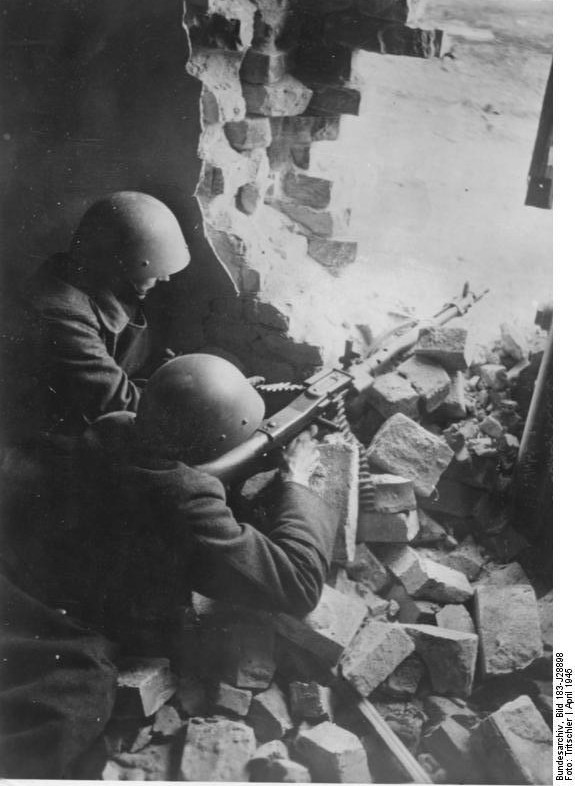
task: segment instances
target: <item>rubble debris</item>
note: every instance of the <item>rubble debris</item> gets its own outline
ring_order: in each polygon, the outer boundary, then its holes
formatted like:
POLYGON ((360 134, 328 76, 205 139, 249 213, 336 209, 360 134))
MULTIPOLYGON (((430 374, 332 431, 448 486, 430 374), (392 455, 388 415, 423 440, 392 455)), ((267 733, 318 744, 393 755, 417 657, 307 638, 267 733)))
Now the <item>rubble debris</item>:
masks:
POLYGON ((553 651, 553 592, 552 590, 538 599, 537 603, 539 615, 542 640, 544 649, 549 651, 553 651))
POLYGON ((350 682, 361 695, 367 696, 386 679, 390 676, 400 663, 415 650, 415 646, 412 640, 399 624, 385 622, 378 620, 372 620, 367 623, 357 634, 341 659, 341 668, 343 676, 350 682))
POLYGON ((165 705, 156 712, 152 728, 152 735, 162 737, 173 737, 183 727, 183 722, 175 708, 169 705, 165 705))
POLYGON ((176 698, 180 706, 185 713, 190 716, 201 714, 205 708, 206 702, 206 691, 202 681, 192 676, 180 677, 176 694, 176 698))
POLYGON ((343 594, 325 585, 320 600, 316 608, 302 619, 283 613, 274 614, 272 618, 275 628, 282 636, 312 652, 327 663, 334 665, 353 638, 368 613, 367 604, 343 594))
POLYGON ((430 730, 423 738, 423 746, 439 763, 446 771, 452 783, 476 784, 485 782, 485 775, 479 760, 472 749, 471 740, 471 732, 451 717, 444 720, 430 730))
POLYGON ((441 694, 465 697, 470 695, 472 688, 478 648, 478 635, 445 629, 430 625, 418 624, 405 624, 404 629, 414 640, 416 651, 427 667, 434 692, 441 694))
POLYGON ((213 700, 214 709, 234 714, 241 717, 245 717, 249 711, 252 699, 252 694, 249 690, 237 688, 224 682, 220 682, 216 687, 213 700))
POLYGON ((379 687, 377 691, 378 694, 388 695, 395 698, 412 698, 415 694, 425 673, 425 666, 420 658, 415 654, 411 654, 400 663, 393 672, 379 687))
POLYGON ((451 385, 450 377, 443 367, 416 356, 412 356, 400 364, 397 368, 397 373, 407 379, 423 401, 426 412, 432 412, 440 406, 448 395, 451 385))
POLYGON ((442 477, 437 483, 437 493, 433 499, 421 499, 420 504, 423 508, 431 513, 445 514, 457 517, 471 517, 477 504, 484 492, 473 487, 450 478, 442 477))
POLYGON ((334 698, 331 688, 315 682, 308 683, 296 681, 291 683, 289 687, 290 695, 290 707, 294 718, 303 718, 307 720, 333 720, 334 698))
POLYGON ((354 560, 346 565, 347 574, 350 578, 363 584, 369 588, 375 593, 381 592, 386 587, 393 581, 391 574, 390 574, 365 543, 358 543, 356 548, 354 560))
POLYGON ((413 481, 416 494, 425 498, 431 495, 441 475, 453 456, 453 452, 444 440, 432 434, 404 415, 399 413, 387 420, 376 433, 366 453, 372 466, 382 471, 408 478, 413 481))
POLYGON ((164 658, 130 658, 120 662, 114 713, 116 717, 136 717, 143 716, 148 717, 152 715, 173 696, 177 688, 176 680, 170 669, 169 659, 164 658))
POLYGON ((536 597, 530 585, 519 585, 502 587, 487 585, 478 585, 475 597, 475 618, 481 643, 480 664, 483 676, 492 676, 511 673, 526 667, 542 655, 543 650, 536 597))
POLYGON ((414 348, 415 356, 423 357, 438 363, 449 372, 453 373, 466 370, 469 364, 468 333, 465 328, 449 326, 442 326, 422 329, 417 343, 414 348))
POLYGON ((439 416, 453 420, 460 420, 466 417, 468 408, 468 402, 465 393, 465 378, 462 372, 458 371, 451 377, 449 389, 443 401, 436 411, 439 416))
POLYGON ((513 562, 505 565, 491 563, 486 566, 486 571, 480 578, 479 583, 491 586, 496 586, 501 587, 522 584, 531 584, 520 563, 513 562))
POLYGON ((414 419, 418 413, 418 407, 419 395, 407 379, 395 372, 390 372, 377 377, 374 383, 368 390, 366 396, 368 403, 385 419, 399 413, 414 419))
POLYGON ((499 364, 487 363, 479 366, 479 376, 485 387, 497 390, 502 390, 506 388, 508 384, 507 373, 505 366, 499 364))
POLYGON ((492 778, 502 783, 543 784, 552 782, 553 772, 552 733, 531 699, 527 696, 522 696, 506 704, 483 720, 472 733, 472 743, 483 757, 485 764, 492 778))
POLYGON ((377 700, 372 702, 376 709, 399 738, 411 752, 415 751, 419 744, 423 725, 427 719, 421 707, 420 702, 414 701, 388 701, 382 702, 377 700))
POLYGON ((391 513, 374 510, 360 510, 357 531, 358 541, 364 543, 407 543, 413 540, 419 529, 418 515, 417 510, 411 510, 391 513))
POLYGON ((277 684, 273 683, 269 688, 253 697, 248 715, 247 720, 254 729, 258 742, 266 742, 276 739, 281 739, 293 726, 286 699, 282 691, 277 684))
POLYGON ((470 582, 475 581, 479 576, 483 569, 486 562, 482 549, 470 535, 463 540, 457 548, 447 554, 441 556, 440 560, 443 565, 463 573, 470 582))
POLYGON ((472 617, 463 605, 448 604, 438 611, 436 615, 436 622, 438 627, 469 633, 475 634, 476 632, 472 617))
POLYGON ((434 695, 430 695, 424 698, 424 709, 431 723, 435 725, 441 723, 445 720, 451 718, 461 725, 468 729, 475 727, 479 721, 479 716, 470 708, 465 700, 457 697, 450 697, 434 695))
POLYGON ((371 777, 368 766, 366 752, 358 737, 354 734, 329 721, 325 721, 314 727, 300 732, 296 738, 294 746, 297 757, 309 768, 314 781, 338 783, 371 783, 371 777))
POLYGON ((107 762, 100 776, 102 780, 124 781, 128 780, 149 781, 153 780, 160 781, 171 781, 172 745, 149 745, 136 753, 123 753, 115 756, 107 762))
POLYGON ((227 634, 226 659, 227 663, 225 668, 227 681, 232 685, 238 688, 257 689, 264 689, 269 686, 273 678, 276 666, 274 657, 275 643, 275 636, 273 628, 268 624, 263 622, 256 624, 241 621, 230 625, 227 634))
POLYGON ((356 582, 349 579, 345 570, 339 568, 334 578, 329 581, 329 585, 341 593, 358 598, 368 606, 370 617, 382 617, 387 619, 390 606, 389 602, 373 592, 370 588, 364 585, 360 582, 356 582))
POLYGON ((408 593, 414 598, 445 603, 453 603, 464 602, 473 596, 473 591, 466 577, 463 573, 444 566, 425 558, 420 557, 416 550, 407 546, 392 546, 382 556, 383 561, 393 574, 403 585, 408 593))
POLYGON ((412 481, 404 477, 388 474, 373 474, 370 478, 374 491, 374 498, 373 503, 376 510, 388 513, 398 513, 417 509, 417 504, 414 492, 412 481))
POLYGON ((402 623, 422 623, 435 624, 435 614, 439 610, 440 606, 431 602, 414 600, 407 592, 402 584, 395 584, 386 594, 387 599, 398 604, 399 609, 397 617, 398 621, 402 623))
POLYGON ((428 513, 420 509, 418 510, 419 530, 412 542, 412 546, 417 546, 431 544, 441 544, 449 546, 457 544, 443 526, 435 521, 428 513))
POLYGON ((179 771, 179 779, 187 781, 247 781, 247 765, 256 750, 256 742, 253 729, 242 722, 218 718, 198 718, 189 720, 179 771))
POLYGON ((256 770, 250 767, 251 780, 270 783, 307 783, 311 782, 311 776, 309 770, 301 764, 290 759, 286 758, 282 759, 264 760, 263 763, 258 762, 259 765, 256 770))

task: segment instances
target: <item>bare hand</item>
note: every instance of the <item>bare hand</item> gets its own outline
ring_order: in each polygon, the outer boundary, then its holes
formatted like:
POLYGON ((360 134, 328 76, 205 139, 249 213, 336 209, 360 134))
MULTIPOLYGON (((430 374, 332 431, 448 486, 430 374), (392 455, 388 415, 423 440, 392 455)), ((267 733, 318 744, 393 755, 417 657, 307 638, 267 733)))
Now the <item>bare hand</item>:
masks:
POLYGON ((311 478, 319 465, 319 452, 314 437, 317 432, 317 427, 313 426, 309 430, 301 433, 285 447, 282 453, 282 476, 284 480, 292 481, 309 487, 311 478))

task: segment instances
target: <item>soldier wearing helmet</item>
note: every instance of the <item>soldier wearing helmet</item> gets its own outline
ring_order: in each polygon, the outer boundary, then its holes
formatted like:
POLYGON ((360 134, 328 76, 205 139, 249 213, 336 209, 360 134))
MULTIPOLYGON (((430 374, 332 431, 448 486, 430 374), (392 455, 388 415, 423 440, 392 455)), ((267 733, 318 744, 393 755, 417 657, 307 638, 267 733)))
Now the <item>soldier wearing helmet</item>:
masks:
POLYGON ((28 306, 34 347, 27 365, 27 385, 20 397, 20 404, 28 409, 27 425, 30 431, 72 435, 78 434, 97 417, 112 411, 136 411, 141 391, 133 380, 143 376, 153 356, 143 300, 158 281, 165 281, 189 264, 189 251, 177 220, 168 207, 150 195, 124 190, 94 203, 83 216, 75 233, 68 253, 57 254, 48 260, 34 277, 29 291, 28 306))

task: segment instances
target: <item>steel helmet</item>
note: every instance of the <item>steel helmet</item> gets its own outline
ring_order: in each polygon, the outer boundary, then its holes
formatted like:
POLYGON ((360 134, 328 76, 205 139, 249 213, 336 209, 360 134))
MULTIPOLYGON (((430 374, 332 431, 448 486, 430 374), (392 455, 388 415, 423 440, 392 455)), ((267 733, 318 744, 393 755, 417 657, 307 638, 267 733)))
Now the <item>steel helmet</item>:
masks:
POLYGON ((145 279, 169 276, 183 269, 190 262, 190 254, 178 221, 170 209, 159 200, 147 194, 133 191, 119 191, 93 204, 83 216, 73 237, 70 252, 73 258, 83 267, 96 268, 93 272, 117 275, 119 269, 126 278, 136 283, 145 279))
POLYGON ((136 418, 136 431, 138 439, 145 447, 167 457, 179 458, 190 464, 199 464, 216 458, 245 441, 261 425, 265 408, 263 400, 239 370, 230 362, 220 357, 198 353, 178 357, 168 362, 152 375, 143 391, 136 418))

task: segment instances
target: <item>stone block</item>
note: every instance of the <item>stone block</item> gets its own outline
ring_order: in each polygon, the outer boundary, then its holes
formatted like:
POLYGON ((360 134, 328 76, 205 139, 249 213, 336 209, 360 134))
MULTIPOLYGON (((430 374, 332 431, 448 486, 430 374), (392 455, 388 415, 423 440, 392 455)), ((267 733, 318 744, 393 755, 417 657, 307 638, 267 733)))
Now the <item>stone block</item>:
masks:
POLYGON ((334 697, 332 689, 316 682, 303 682, 297 681, 291 683, 289 687, 290 695, 290 707, 294 718, 303 718, 309 720, 333 720, 334 701, 334 697))
POLYGON ((206 705, 206 691, 203 681, 194 676, 186 676, 179 679, 176 697, 183 711, 190 716, 201 714, 204 710, 206 705))
POLYGON ((395 372, 390 372, 377 377, 373 385, 367 390, 367 401, 386 419, 399 412, 409 417, 416 417, 418 413, 418 405, 419 395, 412 386, 409 381, 395 372))
POLYGON ((447 718, 433 728, 424 737, 422 743, 426 750, 430 752, 445 770, 453 783, 476 784, 485 782, 485 774, 478 759, 473 752, 471 741, 471 732, 452 718, 447 718))
POLYGON ((408 546, 390 546, 380 557, 386 566, 412 597, 442 603, 463 603, 473 595, 473 591, 466 577, 461 573, 420 556, 416 551, 408 546))
POLYGON ((311 207, 283 200, 274 200, 271 205, 299 224, 303 234, 328 238, 346 231, 349 221, 349 211, 337 213, 332 210, 317 210, 311 207))
POLYGON ((310 770, 313 780, 318 782, 339 783, 372 783, 365 750, 358 736, 326 720, 312 728, 299 732, 294 745, 297 756, 310 770))
POLYGON ((416 356, 412 356, 397 367, 396 372, 407 380, 419 395, 423 401, 427 412, 432 412, 440 406, 448 395, 451 385, 450 377, 442 366, 416 356))
POLYGON ((373 592, 370 588, 358 582, 349 579, 343 568, 338 568, 334 577, 328 581, 330 586, 348 596, 359 598, 367 605, 370 617, 379 617, 387 619, 390 606, 389 602, 373 592))
POLYGON ((271 144, 272 138, 270 122, 267 117, 250 117, 236 122, 229 122, 224 125, 224 132, 231 146, 236 150, 240 152, 262 147, 265 148, 271 144))
POLYGON ((242 83, 242 88, 246 109, 249 114, 273 117, 298 115, 305 111, 312 97, 312 91, 292 76, 287 75, 275 83, 263 85, 254 85, 247 83, 242 83))
POLYGON ((475 619, 481 642, 480 657, 480 664, 483 675, 487 677, 512 673, 526 667, 543 654, 543 649, 536 596, 531 587, 527 585, 500 587, 485 585, 478 585, 475 597, 475 619))
POLYGON ((328 180, 299 173, 289 172, 285 177, 283 181, 283 188, 286 195, 300 204, 320 210, 327 207, 331 198, 332 182, 328 180))
POLYGON ((339 138, 340 128, 340 123, 341 119, 339 115, 337 116, 332 116, 308 118, 312 120, 311 133, 311 141, 334 141, 339 138))
POLYGON ((371 480, 374 490, 374 507, 379 511, 390 513, 398 513, 402 511, 416 510, 417 505, 412 481, 406 478, 399 476, 387 474, 380 474, 378 475, 371 475, 371 480))
POLYGON ((425 696, 424 703, 424 709, 431 723, 435 725, 441 723, 447 719, 452 719, 465 728, 470 729, 476 726, 479 721, 479 716, 468 706, 467 702, 459 698, 433 695, 425 696))
POLYGON ((328 239, 316 237, 308 237, 307 251, 310 257, 327 269, 332 275, 336 276, 340 274, 343 269, 354 262, 356 258, 358 245, 355 241, 340 240, 328 239))
POLYGON ((378 620, 371 620, 358 633, 341 659, 341 665, 342 673, 346 680, 352 684, 361 695, 367 696, 394 672, 396 668, 414 649, 413 641, 398 624, 385 622, 378 620))
POLYGON ((465 378, 462 372, 457 372, 451 378, 450 388, 444 400, 437 411, 438 415, 454 420, 461 420, 467 416, 467 402, 465 394, 465 378))
POLYGON ((375 593, 378 593, 391 583, 392 579, 390 574, 365 543, 358 543, 356 547, 354 559, 346 567, 348 576, 352 579, 363 584, 369 588, 375 593))
POLYGON ((438 627, 469 633, 476 633, 474 624, 470 614, 463 605, 452 604, 448 604, 438 611, 436 615, 436 622, 438 627))
POLYGON ((401 22, 414 22, 422 14, 425 3, 417 0, 357 0, 356 7, 361 14, 387 20, 401 22))
POLYGON ((468 333, 466 329, 459 327, 441 326, 428 328, 421 331, 418 341, 414 348, 416 356, 423 357, 438 363, 451 374, 468 369, 469 362, 469 353, 467 349, 467 343, 468 333))
POLYGON ((242 722, 217 718, 193 718, 188 723, 183 751, 179 771, 179 779, 186 781, 218 781, 245 782, 247 778, 247 765, 256 750, 256 742, 253 729, 242 722))
POLYGON ((375 510, 361 510, 358 519, 357 538, 359 542, 376 543, 407 543, 413 540, 419 530, 419 526, 417 510, 412 510, 395 513, 382 512, 375 510))
POLYGON ((482 552, 482 548, 469 536, 454 550, 446 554, 442 554, 440 560, 441 564, 458 571, 462 573, 467 577, 469 581, 475 581, 479 576, 484 566, 487 561, 482 552))
POLYGON ((519 784, 547 784, 553 781, 553 735, 531 699, 527 696, 522 696, 505 704, 482 721, 472 733, 472 743, 484 757, 485 764, 492 778, 502 783, 519 784))
POLYGON ((281 739, 289 730, 293 728, 293 724, 286 699, 282 691, 276 684, 272 684, 268 689, 254 696, 252 700, 247 720, 254 729, 257 740, 261 743, 276 739, 281 739))
POLYGON ((236 195, 236 207, 242 212, 247 215, 252 215, 257 209, 261 203, 261 193, 260 189, 256 184, 249 183, 240 187, 236 195))
POLYGON ((400 24, 390 24, 382 27, 380 31, 380 50, 382 54, 398 55, 425 58, 442 57, 450 51, 452 45, 449 36, 440 29, 425 29, 407 26, 400 24))
POLYGON ((352 88, 343 86, 326 84, 308 83, 312 90, 312 95, 306 111, 306 116, 325 116, 329 117, 346 114, 353 115, 358 115, 361 101, 361 94, 359 90, 352 88))
POLYGON ((371 703, 388 724, 391 729, 411 752, 415 752, 419 747, 423 725, 426 719, 418 701, 380 701, 376 699, 371 703))
POLYGON ((318 605, 311 613, 302 618, 297 618, 284 613, 273 614, 273 621, 277 631, 287 639, 310 651, 326 663, 334 665, 350 643, 368 613, 367 605, 361 601, 347 596, 325 585, 318 605))
POLYGON ((124 753, 114 756, 114 760, 108 761, 101 775, 102 780, 124 781, 128 780, 147 781, 168 781, 170 778, 171 764, 173 752, 171 744, 159 744, 157 745, 149 745, 136 753, 124 753))
POLYGON ((287 53, 279 50, 259 51, 250 47, 245 54, 240 69, 240 78, 245 82, 258 85, 275 83, 285 76, 287 68, 287 53))
POLYGON ((397 617, 398 621, 402 623, 435 624, 436 621, 435 616, 440 607, 439 605, 428 601, 421 601, 415 600, 409 595, 401 584, 397 584, 386 593, 387 600, 396 602, 399 608, 397 617))
POLYGON ((405 477, 413 481, 415 491, 418 496, 425 497, 431 495, 441 475, 453 457, 453 452, 444 440, 427 431, 405 415, 398 413, 387 420, 376 433, 368 449, 367 454, 370 464, 381 471, 405 477))
POLYGON ((239 622, 229 626, 226 644, 226 665, 225 669, 227 681, 232 685, 239 688, 258 689, 267 688, 271 683, 275 670, 274 650, 275 646, 275 636, 273 628, 264 622, 260 624, 251 624, 239 622))
POLYGON ((522 567, 519 562, 513 562, 506 565, 491 564, 487 566, 484 575, 480 578, 480 583, 487 585, 501 587, 518 585, 519 584, 530 585, 529 580, 522 567))
POLYGON ((443 476, 437 483, 437 495, 432 499, 422 499, 419 504, 426 510, 432 513, 446 514, 450 516, 465 518, 472 517, 476 506, 482 497, 483 492, 464 483, 443 476))
POLYGON ((171 706, 165 705, 157 711, 152 728, 152 735, 162 737, 171 737, 177 734, 183 726, 183 722, 177 710, 171 706))
POLYGON ((379 691, 394 697, 401 698, 410 698, 414 696, 425 673, 425 667, 422 660, 415 654, 411 654, 404 660, 399 665, 394 671, 380 687, 379 691))
POLYGON ((161 707, 175 694, 177 687, 177 680, 170 670, 170 661, 165 658, 130 658, 122 661, 119 666, 115 707, 114 714, 119 717, 148 717, 152 715, 161 707))
POLYGON ((505 365, 489 363, 488 364, 484 364, 479 367, 479 376, 485 387, 497 390, 502 390, 506 388, 508 383, 505 365))
POLYGON ((247 715, 249 710, 252 698, 251 691, 237 688, 221 681, 216 687, 213 699, 214 709, 229 712, 242 717, 247 715))
POLYGON ((537 600, 543 646, 547 650, 553 650, 553 594, 552 590, 537 600))
POLYGON ((530 352, 527 338, 523 332, 515 325, 508 323, 504 323, 500 324, 501 344, 503 351, 517 363, 528 360, 530 352))
POLYGON ((432 625, 406 624, 404 629, 414 640, 416 652, 427 666, 433 690, 437 693, 465 697, 470 695, 472 688, 478 649, 478 635, 444 629, 432 625))
POLYGON ((426 512, 422 509, 418 510, 419 530, 413 541, 413 545, 443 544, 448 545, 450 541, 451 537, 444 527, 438 523, 426 512))

